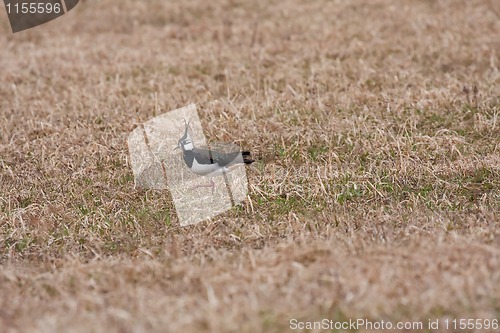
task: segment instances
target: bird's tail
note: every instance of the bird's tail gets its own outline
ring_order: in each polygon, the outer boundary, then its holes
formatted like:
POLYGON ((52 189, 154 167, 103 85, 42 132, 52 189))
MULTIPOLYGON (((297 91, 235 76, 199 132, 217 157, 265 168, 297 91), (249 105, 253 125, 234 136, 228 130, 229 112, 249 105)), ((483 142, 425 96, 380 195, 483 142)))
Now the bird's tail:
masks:
POLYGON ((254 162, 254 161, 250 156, 250 152, 248 151, 242 151, 241 153, 243 158, 243 162, 246 164, 250 164, 254 162))

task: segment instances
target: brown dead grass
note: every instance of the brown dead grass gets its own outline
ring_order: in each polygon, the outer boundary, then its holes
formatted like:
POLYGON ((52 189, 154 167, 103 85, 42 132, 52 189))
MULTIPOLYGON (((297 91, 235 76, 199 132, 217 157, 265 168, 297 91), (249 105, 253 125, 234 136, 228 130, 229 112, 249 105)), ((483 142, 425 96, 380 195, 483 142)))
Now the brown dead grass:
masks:
POLYGON ((296 1, 110 1, 83 1, 71 13, 42 27, 12 35, 1 10, 0 60, 0 332, 55 331, 287 332, 290 318, 305 320, 360 318, 423 321, 433 318, 500 318, 500 129, 500 5, 495 1, 296 1), (185 228, 179 228, 168 192, 135 190, 127 155, 126 137, 134 127, 155 115, 196 102, 208 138, 214 141, 233 141, 252 150, 259 160, 248 169, 250 189, 248 203, 208 222, 185 228))

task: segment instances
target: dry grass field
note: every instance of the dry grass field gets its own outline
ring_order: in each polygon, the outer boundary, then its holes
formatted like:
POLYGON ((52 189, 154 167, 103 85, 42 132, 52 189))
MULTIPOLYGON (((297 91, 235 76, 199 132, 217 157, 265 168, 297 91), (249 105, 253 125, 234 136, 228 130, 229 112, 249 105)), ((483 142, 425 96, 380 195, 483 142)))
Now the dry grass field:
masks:
POLYGON ((496 0, 382 0, 182 1, 82 0, 76 8, 56 21, 12 35, 4 9, 0 9, 0 332, 291 332, 290 320, 311 321, 326 318, 337 321, 362 318, 395 322, 461 318, 500 319, 500 2, 496 0), (169 192, 136 189, 128 157, 127 136, 135 127, 154 116, 196 102, 207 138, 211 141, 231 141, 251 150, 258 161, 247 168, 249 193, 246 203, 199 225, 180 228, 169 192))

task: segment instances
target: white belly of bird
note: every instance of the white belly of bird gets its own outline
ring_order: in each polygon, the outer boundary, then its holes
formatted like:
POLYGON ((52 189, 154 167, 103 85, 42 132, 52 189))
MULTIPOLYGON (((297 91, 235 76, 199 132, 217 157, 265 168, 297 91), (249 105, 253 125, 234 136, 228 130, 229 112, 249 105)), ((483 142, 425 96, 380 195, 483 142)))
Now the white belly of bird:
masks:
POLYGON ((223 173, 227 173, 229 171, 227 168, 219 166, 218 164, 211 164, 207 165, 203 164, 199 164, 195 159, 193 162, 192 169, 191 167, 192 172, 196 173, 196 174, 210 177, 222 175, 223 173))

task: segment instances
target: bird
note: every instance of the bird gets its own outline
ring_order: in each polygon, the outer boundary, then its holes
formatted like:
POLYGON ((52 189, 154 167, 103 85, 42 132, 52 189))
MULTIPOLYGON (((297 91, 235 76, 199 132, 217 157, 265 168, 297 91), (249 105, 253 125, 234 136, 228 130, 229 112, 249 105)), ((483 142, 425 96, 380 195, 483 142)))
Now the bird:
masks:
POLYGON ((204 187, 211 187, 213 194, 215 184, 212 178, 216 176, 225 175, 237 166, 244 164, 250 164, 254 162, 249 151, 243 151, 239 149, 234 149, 228 152, 224 152, 210 149, 197 148, 194 143, 189 133, 189 122, 185 124, 185 130, 183 136, 178 140, 177 145, 174 149, 181 149, 185 165, 195 174, 206 177, 210 179, 210 185, 200 185, 193 188, 204 187))

